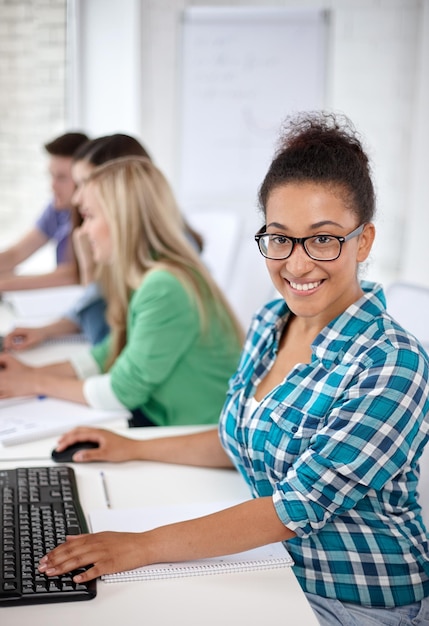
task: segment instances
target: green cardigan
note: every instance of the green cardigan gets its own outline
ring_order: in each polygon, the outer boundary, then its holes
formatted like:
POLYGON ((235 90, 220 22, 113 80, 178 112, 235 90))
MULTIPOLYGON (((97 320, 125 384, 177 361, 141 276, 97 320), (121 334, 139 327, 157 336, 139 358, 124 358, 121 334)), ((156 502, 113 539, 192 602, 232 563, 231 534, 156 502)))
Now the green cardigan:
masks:
MULTIPOLYGON (((201 332, 197 305, 177 277, 167 270, 154 270, 147 275, 138 290, 134 292, 130 301, 127 318, 127 338, 125 346, 109 371, 113 391, 121 403, 131 410, 139 408, 157 425, 216 424, 226 396, 228 380, 237 367, 241 348, 226 314, 221 319, 213 313, 210 317, 207 330, 201 332)), ((105 365, 109 350, 110 336, 92 348, 91 352, 102 372, 106 372, 105 365)))

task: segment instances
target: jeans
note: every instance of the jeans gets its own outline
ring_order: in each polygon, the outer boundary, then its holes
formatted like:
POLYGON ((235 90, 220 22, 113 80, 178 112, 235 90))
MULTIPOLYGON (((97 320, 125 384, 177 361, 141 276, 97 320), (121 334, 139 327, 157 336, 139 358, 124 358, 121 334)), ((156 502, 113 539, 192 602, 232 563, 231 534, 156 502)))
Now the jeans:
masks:
POLYGON ((337 600, 325 598, 313 594, 305 593, 307 598, 318 619, 320 626, 429 626, 429 597, 419 602, 406 606, 389 609, 365 607, 358 605, 341 602, 337 600))
POLYGON ((95 281, 87 285, 82 295, 70 309, 64 313, 64 316, 78 326, 89 342, 94 345, 103 340, 110 330, 105 319, 106 303, 104 299, 99 286, 95 281))
POLYGON ((102 341, 109 332, 109 327, 105 319, 106 302, 102 299, 100 299, 91 303, 85 308, 78 313, 78 324, 86 338, 92 345, 94 345, 102 341))
POLYGON ((128 419, 128 427, 152 427, 157 425, 149 419, 140 408, 131 410, 132 417, 128 419))

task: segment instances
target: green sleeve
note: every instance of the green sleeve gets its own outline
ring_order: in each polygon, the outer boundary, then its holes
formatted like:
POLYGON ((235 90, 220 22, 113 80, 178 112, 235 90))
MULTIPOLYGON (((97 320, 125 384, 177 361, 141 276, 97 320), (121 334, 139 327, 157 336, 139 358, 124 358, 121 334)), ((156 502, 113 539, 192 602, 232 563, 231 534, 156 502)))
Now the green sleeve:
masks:
POLYGON ((173 274, 165 270, 157 270, 148 274, 140 287, 134 294, 130 303, 127 328, 127 343, 110 370, 112 388, 115 394, 124 405, 131 409, 141 406, 148 400, 156 387, 162 384, 169 376, 193 342, 197 341, 200 335, 198 310, 196 304, 180 282, 173 274))

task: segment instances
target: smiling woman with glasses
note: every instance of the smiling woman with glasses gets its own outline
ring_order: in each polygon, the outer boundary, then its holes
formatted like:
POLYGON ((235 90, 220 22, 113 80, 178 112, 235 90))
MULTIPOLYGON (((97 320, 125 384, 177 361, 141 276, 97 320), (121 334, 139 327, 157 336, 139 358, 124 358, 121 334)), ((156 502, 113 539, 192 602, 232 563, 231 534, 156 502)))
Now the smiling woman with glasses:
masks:
MULTIPOLYGON (((428 438, 429 388, 429 358, 416 339, 387 314, 382 287, 359 279, 359 266, 369 257, 375 234, 374 222, 375 200, 368 159, 353 126, 345 119, 322 113, 301 115, 288 121, 284 138, 264 180, 259 194, 264 226, 256 237, 273 283, 281 297, 255 312, 236 373, 231 378, 218 429, 192 434, 137 442, 99 429, 78 429, 67 434, 60 440, 60 450, 79 440, 94 440, 100 447, 81 452, 78 461, 121 461, 141 459, 221 468, 236 467, 248 484, 251 495, 247 501, 215 514, 129 536, 121 533, 90 534, 61 545, 42 560, 41 570, 50 576, 66 572, 71 562, 75 568, 90 567, 77 578, 84 581, 109 572, 155 563, 201 558, 243 551, 282 540, 294 559, 294 571, 322 626, 422 626, 429 623, 429 539, 422 520, 418 496, 418 459, 428 438)), ((283 598, 278 598, 279 614, 288 612, 283 598)))

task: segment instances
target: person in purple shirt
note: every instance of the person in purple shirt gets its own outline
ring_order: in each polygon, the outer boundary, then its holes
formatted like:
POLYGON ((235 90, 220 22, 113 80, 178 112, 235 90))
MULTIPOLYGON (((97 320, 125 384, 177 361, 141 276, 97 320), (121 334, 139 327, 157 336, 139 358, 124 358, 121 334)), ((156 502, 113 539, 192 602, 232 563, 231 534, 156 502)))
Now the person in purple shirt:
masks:
POLYGON ((72 220, 72 209, 67 209, 57 210, 52 200, 46 207, 35 223, 35 227, 49 239, 56 243, 56 261, 57 265, 69 261, 69 237, 71 232, 72 220))
POLYGON ((79 282, 78 268, 71 240, 71 234, 79 219, 79 215, 72 205, 72 199, 75 189, 75 184, 72 177, 73 156, 77 149, 89 140, 85 133, 78 132, 68 132, 46 143, 44 147, 49 156, 49 172, 51 179, 52 199, 36 222, 33 228, 26 233, 15 243, 0 253, 0 291, 41 288, 72 284, 79 282), (56 268, 49 273, 25 275, 16 273, 16 267, 50 241, 56 242, 56 268))

